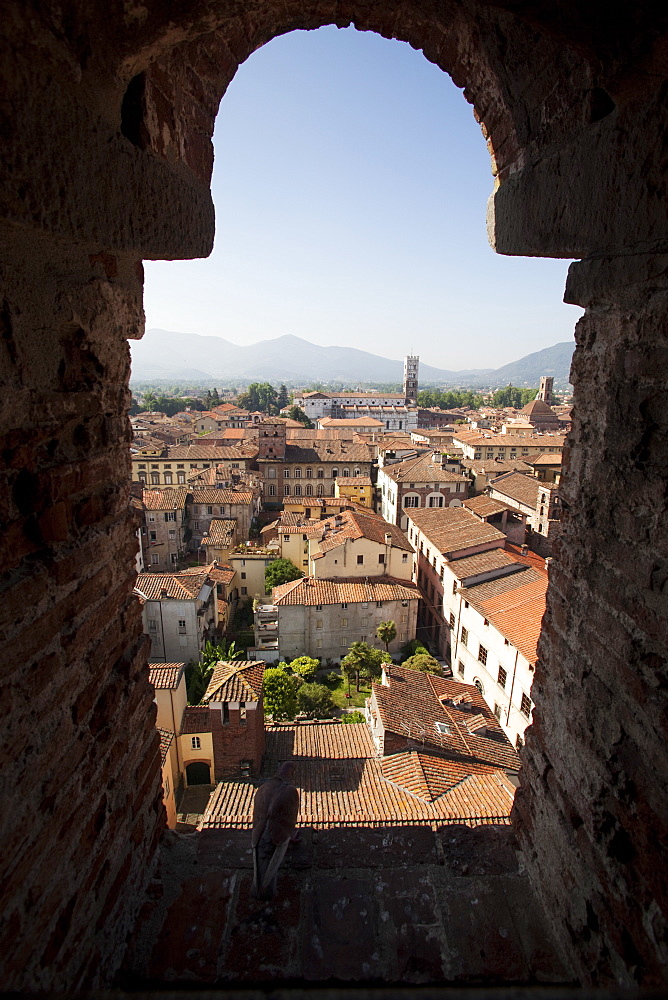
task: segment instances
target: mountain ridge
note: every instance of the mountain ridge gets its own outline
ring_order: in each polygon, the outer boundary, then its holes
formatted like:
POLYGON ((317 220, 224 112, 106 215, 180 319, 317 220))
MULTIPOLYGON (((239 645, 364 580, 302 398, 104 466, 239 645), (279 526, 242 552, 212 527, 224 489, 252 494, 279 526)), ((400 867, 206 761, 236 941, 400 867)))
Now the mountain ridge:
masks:
MULTIPOLYGON (((182 333, 151 328, 141 341, 131 341, 132 381, 184 380, 220 381, 225 379, 301 383, 316 381, 358 384, 362 382, 402 382, 404 362, 383 357, 360 349, 334 346, 320 347, 290 333, 243 347, 219 337, 182 333)), ((469 387, 485 387, 496 383, 533 384, 543 375, 553 375, 556 383, 567 381, 574 342, 564 342, 526 356, 497 369, 446 370, 420 362, 420 385, 457 385, 469 387)))

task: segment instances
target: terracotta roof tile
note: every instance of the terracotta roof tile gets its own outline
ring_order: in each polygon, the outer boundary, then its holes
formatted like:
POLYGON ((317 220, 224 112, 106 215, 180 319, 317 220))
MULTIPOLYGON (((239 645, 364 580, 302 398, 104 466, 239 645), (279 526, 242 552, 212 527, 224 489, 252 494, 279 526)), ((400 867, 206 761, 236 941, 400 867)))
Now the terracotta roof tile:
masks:
POLYGON ((185 663, 156 663, 154 664, 149 664, 149 679, 154 688, 163 690, 168 689, 175 689, 178 685, 185 663))
POLYGON ((480 574, 508 567, 512 567, 514 571, 521 571, 522 568, 511 554, 500 548, 490 550, 470 556, 454 560, 448 563, 448 568, 460 581, 480 574))
POLYGON ((367 724, 313 723, 308 722, 297 725, 278 725, 266 730, 266 755, 273 761, 303 758, 325 758, 332 759, 377 757, 377 752, 367 724))
POLYGON ((211 732, 210 709, 205 706, 203 707, 195 706, 186 708, 183 717, 179 735, 192 735, 211 732))
POLYGON ((417 483, 440 482, 469 482, 468 476, 462 474, 449 471, 440 464, 432 461, 432 450, 428 452, 395 464, 384 466, 383 471, 388 477, 397 483, 413 482, 417 483))
POLYGON ((537 646, 546 604, 547 576, 543 575, 539 578, 520 587, 475 603, 483 612, 485 616, 529 662, 535 664, 537 657, 537 646))
POLYGON ((228 504, 232 505, 237 504, 250 505, 254 498, 254 492, 251 490, 238 490, 213 487, 197 487, 193 485, 190 491, 193 503, 212 505, 228 504))
POLYGON ((477 607, 483 602, 519 588, 530 583, 534 583, 540 579, 545 579, 545 574, 540 573, 532 567, 528 566, 520 572, 481 583, 473 587, 465 588, 461 591, 463 598, 477 607))
POLYGON ((265 663, 260 661, 219 661, 215 666, 202 702, 258 702, 261 696, 264 671, 266 667, 265 663))
POLYGON ((170 511, 184 508, 189 491, 186 487, 180 487, 175 489, 169 488, 152 490, 146 489, 143 490, 142 501, 146 510, 153 510, 170 511))
POLYGON ((337 477, 337 484, 340 486, 372 486, 371 478, 368 476, 354 476, 352 477, 337 477))
POLYGON ((165 598, 188 600, 193 600, 197 598, 207 580, 207 573, 204 571, 198 574, 185 573, 160 574, 156 573, 139 573, 134 591, 147 600, 159 600, 165 598))
POLYGON ((394 547, 410 552, 414 551, 405 534, 398 526, 388 523, 382 516, 364 508, 356 507, 318 522, 320 529, 321 538, 319 543, 321 551, 327 551, 343 543, 348 539, 364 538, 382 544, 386 544, 386 535, 390 537, 390 544, 394 547))
POLYGON ((463 506, 480 517, 486 517, 494 515, 510 509, 507 504, 485 495, 481 495, 463 500, 463 506))
POLYGON ((404 510, 408 517, 439 550, 443 555, 483 544, 501 541, 505 542, 505 536, 502 532, 480 519, 464 507, 420 509, 408 509, 404 510))
POLYGON ((158 732, 160 736, 160 746, 161 766, 164 766, 169 750, 174 738, 174 734, 172 732, 158 728, 158 732))
POLYGON ((294 605, 308 605, 407 600, 417 600, 420 596, 416 585, 389 577, 352 578, 331 580, 305 577, 274 588, 272 603, 279 606, 294 605))
POLYGON ((208 532, 206 539, 206 545, 219 546, 231 545, 236 525, 236 521, 231 519, 212 519, 209 525, 208 532))

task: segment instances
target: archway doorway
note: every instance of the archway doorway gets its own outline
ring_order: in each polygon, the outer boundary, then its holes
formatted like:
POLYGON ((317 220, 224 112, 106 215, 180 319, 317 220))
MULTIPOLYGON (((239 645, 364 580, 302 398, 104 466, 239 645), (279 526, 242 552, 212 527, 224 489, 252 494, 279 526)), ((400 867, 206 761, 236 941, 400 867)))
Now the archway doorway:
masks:
POLYGON ((195 785, 207 785, 211 783, 211 771, 209 763, 201 761, 195 761, 186 765, 186 776, 188 788, 195 785))

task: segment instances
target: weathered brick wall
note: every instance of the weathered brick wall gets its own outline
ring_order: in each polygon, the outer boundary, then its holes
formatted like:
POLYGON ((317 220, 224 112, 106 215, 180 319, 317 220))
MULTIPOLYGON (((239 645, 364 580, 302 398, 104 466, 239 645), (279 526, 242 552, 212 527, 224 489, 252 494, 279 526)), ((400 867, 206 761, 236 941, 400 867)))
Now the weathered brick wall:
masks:
POLYGON ((139 606, 132 593, 137 542, 128 501, 128 330, 137 329, 141 319, 141 271, 131 262, 85 255, 48 254, 32 245, 29 254, 15 242, 13 264, 2 266, 0 369, 3 377, 0 410, 3 533, 0 542, 3 724, 0 737, 2 761, 0 828, 0 911, 2 915, 0 978, 5 988, 56 989, 109 980, 139 902, 165 816, 161 801, 158 745, 139 606))
POLYGON ((662 42, 666 16, 645 2, 617 6, 610 20, 579 0, 519 6, 512 0, 386 0, 377 4, 313 0, 248 0, 232 6, 207 0, 180 5, 66 0, 60 4, 11 4, 0 42, 2 162, 1 185, 0 432, 6 469, 3 494, 3 701, 8 717, 2 733, 2 981, 5 988, 54 990, 108 982, 137 908, 163 822, 156 740, 137 608, 131 598, 135 541, 126 503, 128 337, 142 334, 140 259, 207 255, 213 242, 210 138, 218 103, 239 62, 278 32, 335 22, 410 41, 461 85, 483 123, 498 180, 488 212, 490 240, 500 252, 563 256, 619 256, 621 264, 591 264, 573 278, 571 297, 591 308, 578 333, 576 417, 564 493, 570 506, 555 563, 536 691, 535 723, 516 818, 535 886, 584 981, 657 981, 664 958, 665 867, 657 858, 665 838, 665 509, 665 263, 641 255, 667 251, 662 42))
POLYGON ((214 767, 216 780, 239 774, 241 760, 248 760, 251 764, 251 773, 257 776, 260 772, 265 743, 263 710, 261 701, 257 709, 247 711, 245 725, 240 723, 240 709, 229 708, 229 723, 222 724, 220 710, 211 709, 211 728, 214 751, 214 767))
POLYGON ((666 473, 668 469, 668 334, 665 317, 668 304, 668 256, 641 256, 573 265, 567 298, 588 307, 577 329, 577 348, 573 365, 576 393, 573 430, 563 489, 565 514, 552 563, 547 611, 532 694, 535 703, 533 727, 528 730, 521 789, 516 800, 516 822, 534 881, 584 981, 664 982, 667 963, 668 876, 665 863, 668 810, 666 788, 668 719, 666 639, 668 632, 668 520, 666 516, 666 473))

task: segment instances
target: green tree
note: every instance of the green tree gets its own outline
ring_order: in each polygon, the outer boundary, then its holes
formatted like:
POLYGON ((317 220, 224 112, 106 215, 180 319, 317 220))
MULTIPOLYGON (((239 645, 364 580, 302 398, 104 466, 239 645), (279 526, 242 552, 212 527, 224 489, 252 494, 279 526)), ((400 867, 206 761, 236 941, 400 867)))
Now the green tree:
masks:
POLYGON ((380 676, 384 656, 381 651, 362 641, 352 643, 347 654, 341 661, 341 667, 349 682, 354 676, 356 683, 356 691, 360 691, 360 679, 371 680, 380 676))
POLYGON ((271 591, 273 587, 298 579, 304 576, 303 572, 289 559, 279 558, 268 564, 265 571, 265 587, 267 594, 271 591))
POLYGON ((492 397, 492 405, 498 407, 513 407, 519 409, 535 398, 538 392, 538 388, 523 388, 515 387, 510 384, 508 386, 495 392, 492 397))
POLYGON ((355 711, 351 712, 345 712, 341 719, 341 723, 345 724, 362 723, 366 721, 365 717, 363 713, 359 711, 355 711))
POLYGON ((217 388, 214 387, 211 394, 211 407, 214 407, 220 404, 221 400, 217 388))
POLYGON ((277 409, 280 413, 280 410, 288 405, 289 401, 289 396, 287 388, 285 384, 281 384, 279 388, 276 404, 277 409))
POLYGON ((291 661, 289 665, 290 669, 296 675, 300 677, 306 682, 310 682, 314 680, 320 665, 320 660, 306 656, 302 656, 291 661))
POLYGON ((303 683, 297 691, 297 701, 299 708, 309 719, 326 718, 330 716, 335 706, 330 692, 325 685, 314 683, 303 683))
POLYGON ((279 668, 270 668, 265 670, 263 682, 264 708, 265 712, 272 717, 275 722, 294 720, 297 710, 296 689, 291 677, 283 670, 279 668))
POLYGON ((229 640, 224 638, 218 643, 213 643, 208 640, 200 654, 200 659, 203 663, 213 666, 220 661, 231 661, 244 659, 245 654, 244 650, 237 648, 234 640, 229 640))
POLYGON ((404 661, 402 666, 406 668, 436 675, 442 676, 442 667, 436 659, 428 653, 417 653, 404 661))
POLYGON ((391 620, 378 623, 376 631, 376 635, 379 640, 384 643, 387 652, 389 655, 389 644, 396 639, 397 631, 396 623, 391 620))
POLYGON ((185 675, 188 705, 200 705, 201 700, 205 693, 214 669, 214 664, 191 660, 186 666, 185 671, 185 675))
POLYGON ((301 408, 296 405, 290 407, 288 414, 288 418, 301 423, 308 429, 312 429, 314 426, 312 422, 301 408))
POLYGON ((401 662, 417 653, 423 653, 428 654, 428 650, 419 640, 414 638, 405 643, 400 650, 400 658, 401 662))

